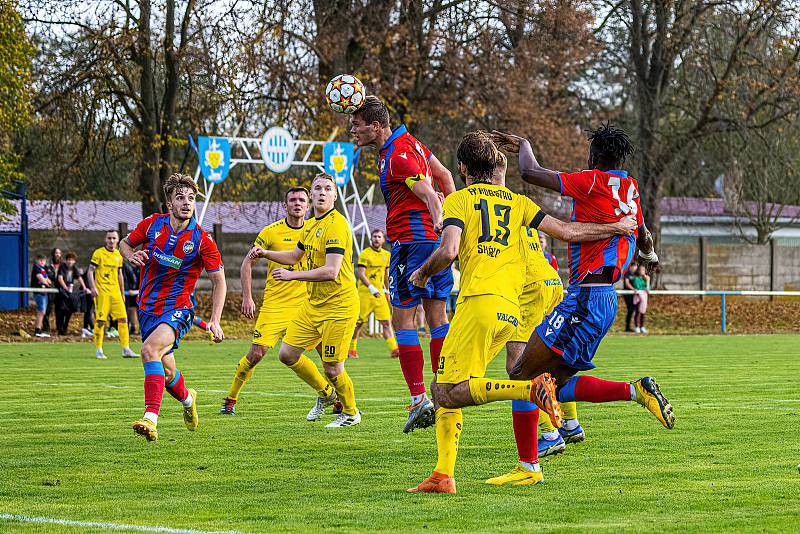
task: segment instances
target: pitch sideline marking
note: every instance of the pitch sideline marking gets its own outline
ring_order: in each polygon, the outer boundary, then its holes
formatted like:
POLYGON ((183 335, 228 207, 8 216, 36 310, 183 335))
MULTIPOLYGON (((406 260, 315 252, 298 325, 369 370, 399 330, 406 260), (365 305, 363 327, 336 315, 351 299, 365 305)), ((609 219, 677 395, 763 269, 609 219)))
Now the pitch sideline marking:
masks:
POLYGON ((89 528, 97 528, 113 530, 127 530, 143 532, 153 532, 175 534, 242 534, 238 531, 204 531, 192 529, 186 529, 122 524, 103 522, 91 522, 24 515, 4 513, 0 513, 0 520, 14 521, 24 523, 47 524, 55 524, 65 526, 69 526, 89 528))

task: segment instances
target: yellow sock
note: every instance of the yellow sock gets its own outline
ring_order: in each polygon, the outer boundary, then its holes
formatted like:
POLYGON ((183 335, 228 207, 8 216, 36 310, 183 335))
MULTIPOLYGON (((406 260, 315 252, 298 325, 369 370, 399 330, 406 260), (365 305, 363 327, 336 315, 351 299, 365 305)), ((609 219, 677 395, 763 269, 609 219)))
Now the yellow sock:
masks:
POLYGON ((538 427, 542 434, 543 433, 551 432, 557 429, 555 427, 551 422, 549 417, 544 412, 540 410, 540 415, 538 419, 538 427))
POLYGON ((462 428, 462 409, 451 409, 439 408, 436 411, 435 421, 436 435, 438 458, 435 471, 453 477, 458 450, 459 441, 462 428))
POLYGON ((577 419, 577 403, 573 401, 568 402, 560 403, 562 409, 563 415, 563 420, 572 419, 577 419))
POLYGON ((385 341, 389 350, 392 351, 398 349, 398 344, 395 337, 393 335, 392 337, 385 339, 385 341))
POLYGON ((355 351, 357 350, 358 338, 355 338, 355 337, 351 339, 350 344, 349 350, 351 351, 355 351))
POLYGON ((103 344, 104 329, 104 325, 95 324, 94 331, 94 340, 96 349, 102 350, 103 344))
POLYGON ((333 385, 343 406, 343 413, 350 415, 354 415, 358 413, 356 405, 354 389, 353 383, 348 374, 344 369, 338 376, 329 379, 333 385))
POLYGON ((245 355, 238 362, 234 376, 227 397, 231 399, 236 400, 242 388, 252 375, 254 371, 254 366, 249 361, 245 355))
POLYGON ((315 364, 305 355, 301 355, 298 361, 293 365, 289 366, 297 375, 301 379, 314 389, 320 396, 328 396, 333 390, 320 373, 315 364))
POLYGON ((122 349, 129 348, 129 328, 127 322, 119 322, 117 330, 118 330, 121 347, 122 349))
POLYGON ((470 378, 469 383, 470 392, 474 402, 479 405, 484 404, 489 402, 511 400, 521 400, 530 401, 532 381, 504 380, 500 380, 485 378, 470 378))

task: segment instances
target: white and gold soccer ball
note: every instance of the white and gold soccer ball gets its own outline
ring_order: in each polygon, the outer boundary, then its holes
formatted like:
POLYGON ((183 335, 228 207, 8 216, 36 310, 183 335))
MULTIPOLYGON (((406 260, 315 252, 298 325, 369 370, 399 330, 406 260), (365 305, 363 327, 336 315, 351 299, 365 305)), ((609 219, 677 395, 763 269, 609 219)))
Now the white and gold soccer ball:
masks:
POLYGON ((341 113, 351 114, 355 112, 363 105, 366 95, 364 84, 354 76, 347 74, 342 74, 333 78, 328 84, 325 91, 327 104, 335 111, 341 113))

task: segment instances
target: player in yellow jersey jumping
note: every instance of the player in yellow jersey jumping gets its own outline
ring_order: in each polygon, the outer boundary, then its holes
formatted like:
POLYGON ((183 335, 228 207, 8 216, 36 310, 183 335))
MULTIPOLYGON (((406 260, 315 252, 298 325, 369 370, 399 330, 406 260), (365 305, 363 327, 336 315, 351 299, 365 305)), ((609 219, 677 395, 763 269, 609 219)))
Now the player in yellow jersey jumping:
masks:
POLYGON ((525 280, 525 260, 521 229, 525 226, 536 227, 562 240, 575 241, 595 239, 599 236, 628 235, 636 229, 632 217, 610 225, 565 223, 546 215, 527 197, 513 193, 503 185, 493 183, 495 168, 503 157, 485 132, 473 132, 465 136, 457 151, 460 174, 466 177, 467 187, 448 196, 444 203, 442 243, 421 268, 410 276, 414 285, 425 285, 428 277, 444 268, 458 255, 462 272, 460 293, 452 325, 441 352, 434 389, 438 462, 431 476, 409 492, 455 493, 454 469, 460 435, 462 431, 462 407, 496 401, 517 400, 532 401, 546 411, 555 425, 560 426, 561 413, 556 398, 554 380, 548 375, 541 375, 531 380, 499 380, 484 378, 486 367, 506 342, 511 339, 519 323, 519 299, 525 280))
POLYGON ((303 260, 304 270, 275 269, 271 272, 273 279, 287 283, 297 280, 306 282, 308 295, 296 317, 289 323, 279 351, 279 358, 318 394, 317 402, 307 415, 309 421, 321 418, 325 408, 340 399, 343 406, 341 414, 326 427, 333 428, 352 426, 360 423, 361 415, 356 406, 353 384, 344 367, 350 339, 358 318, 359 305, 352 259, 353 255, 353 235, 347 220, 334 209, 337 192, 333 177, 325 173, 316 174, 312 183, 311 196, 314 217, 305 222, 301 238, 291 251, 266 250, 259 246, 254 246, 248 256, 253 259, 263 257, 271 261, 285 265, 293 265, 303 260), (313 349, 320 345, 325 379, 320 373, 316 365, 302 352, 313 349))
POLYGON ((370 314, 374 314, 375 320, 381 323, 384 338, 390 352, 390 356, 394 358, 399 357, 398 345, 390 323, 391 315, 386 294, 388 286, 388 273, 390 258, 390 252, 384 249, 385 236, 383 230, 376 229, 371 232, 370 247, 361 252, 357 264, 356 275, 359 281, 358 290, 360 309, 359 319, 351 341, 348 356, 358 358, 357 347, 358 338, 363 325, 368 321, 370 314))
MULTIPOLYGON (((223 402, 220 413, 226 415, 234 415, 238 397, 241 390, 252 375, 256 366, 267 352, 271 348, 284 336, 287 326, 296 316, 307 296, 305 282, 289 284, 276 280, 270 273, 282 265, 269 261, 267 267, 267 278, 261 306, 258 312, 250 349, 238 362, 229 391, 223 402)), ((294 249, 302 234, 309 205, 309 193, 304 187, 291 187, 285 194, 283 205, 286 217, 263 228, 256 238, 253 246, 268 250, 289 251, 294 249)), ((252 267, 257 260, 248 255, 243 259, 240 271, 242 287, 242 314, 249 319, 254 318, 256 309, 252 294, 252 267)), ((300 269, 301 265, 297 263, 288 269, 300 269)))
POLYGON ((125 305, 124 290, 124 282, 122 272, 123 258, 117 247, 119 240, 119 233, 115 230, 108 230, 105 237, 105 246, 97 249, 92 255, 87 275, 92 294, 96 300, 96 318, 94 332, 94 337, 97 359, 108 359, 103 351, 103 342, 104 328, 107 320, 116 319, 118 323, 119 338, 124 358, 135 358, 139 356, 129 348, 129 330, 125 305))

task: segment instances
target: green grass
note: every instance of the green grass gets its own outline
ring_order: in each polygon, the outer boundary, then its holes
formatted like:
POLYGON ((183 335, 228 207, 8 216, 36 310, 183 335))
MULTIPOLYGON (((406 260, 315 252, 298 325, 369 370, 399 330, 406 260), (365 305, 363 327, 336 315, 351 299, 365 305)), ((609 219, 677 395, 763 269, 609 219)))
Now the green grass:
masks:
MULTIPOLYGON (((115 342, 108 347, 109 361, 94 361, 91 344, 2 344, 0 350, 5 375, 0 390, 0 513, 74 520, 209 530, 268 531, 515 531, 530 530, 675 531, 790 530, 798 528, 800 483, 798 439, 800 394, 795 386, 800 370, 796 335, 754 337, 609 337, 596 355, 597 376, 628 380, 652 373, 673 403, 677 417, 675 430, 667 431, 635 403, 578 406, 587 441, 569 447, 566 454, 542 462, 546 483, 542 486, 494 488, 482 481, 513 466, 516 459, 507 402, 466 409, 456 476, 459 493, 453 496, 407 494, 405 489, 419 482, 435 465, 434 433, 430 430, 403 435, 405 388, 398 362, 387 357, 382 341, 362 339, 359 359, 347 362, 364 416, 361 427, 331 431, 303 419, 313 400, 310 390, 269 354, 244 390, 235 418, 216 414, 236 363, 248 344, 239 340, 212 347, 202 342, 187 342, 176 355, 189 386, 199 390, 201 426, 195 434, 184 429, 178 404, 166 394, 159 424, 160 440, 150 445, 131 432, 130 423, 142 414, 142 371, 140 362, 120 359, 115 342)), ((43 532, 88 529, 0 520, 0 531, 43 532)), ((492 363, 489 375, 502 376, 502 355, 492 363)))

